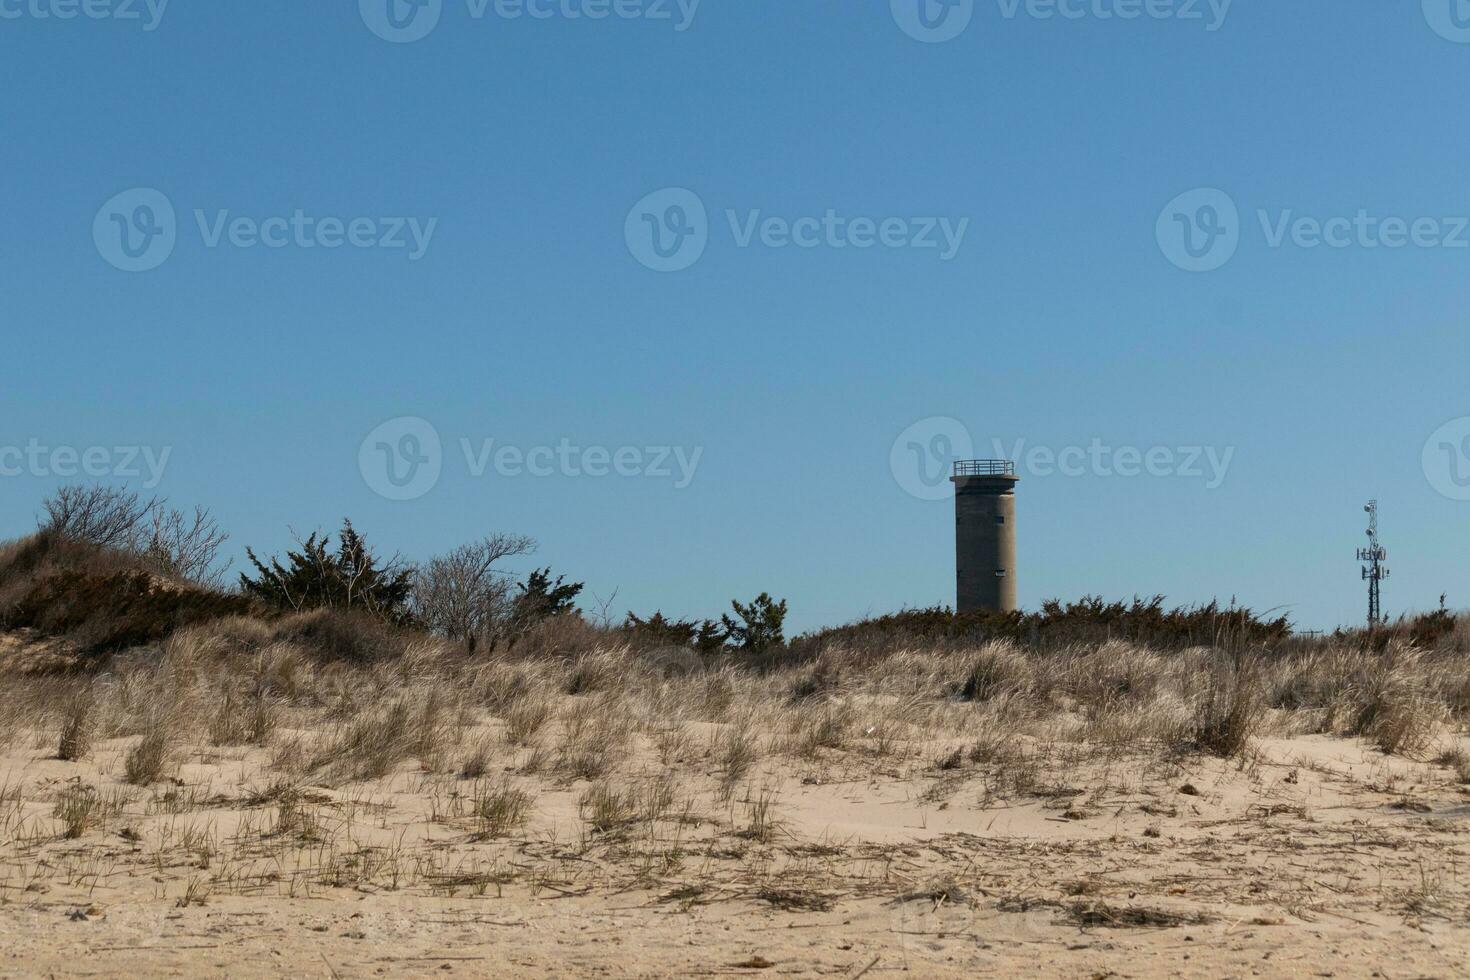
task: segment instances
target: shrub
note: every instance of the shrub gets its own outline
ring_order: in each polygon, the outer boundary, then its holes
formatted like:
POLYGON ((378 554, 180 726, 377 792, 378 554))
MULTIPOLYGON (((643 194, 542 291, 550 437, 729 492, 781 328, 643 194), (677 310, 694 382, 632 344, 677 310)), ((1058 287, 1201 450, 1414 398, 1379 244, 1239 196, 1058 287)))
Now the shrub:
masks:
POLYGON ((217 590, 222 587, 227 569, 216 564, 220 549, 228 538, 208 510, 196 506, 191 516, 159 504, 152 511, 143 552, 148 561, 162 573, 217 590))
POLYGON ((95 701, 90 688, 73 696, 67 706, 59 741, 58 758, 67 761, 78 761, 84 758, 90 751, 95 730, 95 701))
POLYGON ((539 696, 516 701, 505 714, 506 737, 514 745, 530 745, 549 719, 551 715, 551 701, 539 696))
POLYGON ((476 741, 470 752, 461 763, 459 773, 460 777, 466 779, 479 779, 487 773, 492 766, 494 743, 492 739, 485 737, 476 741))
POLYGON ((319 609, 284 618, 275 628, 274 640, 295 645, 323 660, 362 664, 369 664, 396 658, 403 654, 412 638, 412 634, 360 611, 341 609, 319 609))
POLYGON ((512 614, 512 582, 507 573, 494 566, 502 560, 533 553, 537 546, 533 539, 523 536, 496 534, 432 559, 415 572, 411 597, 412 610, 416 619, 428 630, 450 638, 474 643, 477 637, 496 632, 512 614))
POLYGON ((72 485, 62 487, 42 503, 47 515, 37 523, 41 531, 79 542, 126 551, 140 551, 148 517, 158 504, 156 498, 143 502, 137 493, 100 485, 88 486, 72 485))
POLYGON ((479 834, 484 837, 493 838, 506 836, 525 823, 529 815, 531 798, 528 793, 511 785, 507 779, 498 783, 477 785, 473 797, 473 812, 477 822, 479 834))
POLYGON ((1449 648, 1458 652, 1464 652, 1464 632, 1461 626, 1462 618, 1442 607, 1432 612, 1413 615, 1405 615, 1392 622, 1386 622, 1372 629, 1336 630, 1333 640, 1371 650, 1384 651, 1393 646, 1410 646, 1423 650, 1449 648))
POLYGON ((513 604, 512 619, 517 629, 523 629, 547 619, 573 611, 575 598, 581 593, 584 587, 583 583, 567 583, 562 575, 552 580, 550 567, 533 571, 525 582, 519 585, 520 592, 513 604))
POLYGON ((158 578, 141 557, 62 537, 52 532, 43 532, 8 547, 0 557, 0 627, 31 628, 42 634, 67 637, 85 653, 96 654, 155 643, 179 628, 223 617, 248 614, 254 607, 248 599, 158 578))
POLYGON ((1255 672, 1249 665, 1238 664, 1231 667, 1220 667, 1212 671, 1205 691, 1197 706, 1193 729, 1193 740, 1196 747, 1208 753, 1224 758, 1232 758, 1244 752, 1263 720, 1265 711, 1263 686, 1255 672))
POLYGON ((315 767, 330 767, 335 773, 355 779, 369 779, 381 777, 393 771, 411 752, 414 739, 411 705, 406 699, 400 698, 385 707, 375 709, 354 720, 327 753, 318 759, 315 767))
POLYGON ((768 593, 763 592, 748 604, 732 601, 732 608, 739 618, 739 623, 727 614, 721 617, 727 639, 743 650, 761 653, 785 644, 783 629, 787 608, 786 600, 775 601, 768 593))
POLYGON ((132 785, 145 786, 161 780, 169 760, 170 742, 165 722, 156 721, 148 727, 141 739, 127 753, 124 764, 126 782, 132 785))
POLYGON ((960 615, 945 607, 933 607, 925 609, 906 610, 841 626, 826 628, 797 638, 792 644, 793 649, 802 652, 817 652, 828 649, 841 649, 855 652, 890 653, 908 648, 923 647, 929 649, 972 644, 994 638, 1024 639, 1026 635, 1023 613, 992 614, 980 613, 960 615))
POLYGON ((632 821, 635 813, 635 792, 620 790, 605 782, 598 782, 589 787, 579 799, 579 813, 595 832, 604 833, 617 829, 632 821))
POLYGON ((138 555, 160 574, 212 588, 221 586, 225 570, 216 564, 220 549, 228 538, 208 510, 197 506, 191 516, 167 506, 167 501, 157 498, 142 500, 137 493, 114 487, 74 485, 63 487, 42 503, 47 515, 38 523, 42 532, 81 543, 138 555))
POLYGON ((94 786, 72 785, 63 790, 57 798, 53 808, 53 816, 60 820, 63 826, 62 837, 73 840, 82 837, 87 830, 102 821, 107 814, 108 806, 94 786))
POLYGON ((1039 612, 973 613, 959 614, 945 607, 909 610, 814 632, 794 640, 793 649, 804 652, 833 647, 891 653, 905 648, 963 646, 1001 638, 1039 648, 1060 648, 1075 644, 1100 644, 1113 639, 1158 649, 1176 649, 1213 645, 1232 647, 1278 644, 1292 636, 1288 619, 1260 616, 1248 608, 1214 603, 1166 610, 1164 596, 1113 603, 1090 595, 1072 603, 1047 600, 1039 612))
POLYGON ((277 725, 278 711, 268 698, 258 695, 242 699, 227 693, 222 702, 215 710, 208 721, 208 733, 211 744, 218 746, 253 745, 265 745, 277 725))
POLYGON ((693 621, 667 619, 659 610, 645 620, 629 611, 622 630, 639 648, 664 646, 689 647, 704 653, 716 653, 725 646, 726 633, 721 625, 711 620, 693 621))
POLYGON ((1025 656, 1007 642, 989 643, 969 659, 964 676, 954 691, 962 700, 983 702, 1008 694, 1020 694, 1028 691, 1031 683, 1031 667, 1025 656))
POLYGON ((392 622, 407 623, 411 619, 406 606, 412 590, 413 569, 403 566, 396 558, 383 562, 372 551, 365 538, 356 531, 350 521, 344 520, 336 552, 329 551, 330 536, 314 533, 295 551, 287 551, 286 565, 273 558, 268 567, 247 547, 247 557, 256 571, 256 578, 242 572, 239 583, 244 593, 276 608, 297 611, 319 608, 356 610, 392 622))

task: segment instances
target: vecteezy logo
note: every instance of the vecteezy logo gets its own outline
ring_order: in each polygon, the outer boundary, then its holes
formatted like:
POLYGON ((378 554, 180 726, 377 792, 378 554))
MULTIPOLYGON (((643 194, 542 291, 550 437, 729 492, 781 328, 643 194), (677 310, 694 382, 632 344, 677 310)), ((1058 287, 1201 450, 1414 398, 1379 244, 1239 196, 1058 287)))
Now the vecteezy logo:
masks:
POLYGON ((1470 0, 1421 0, 1425 18, 1433 30, 1444 38, 1459 43, 1470 43, 1470 0))
POLYGON ((366 483, 374 492, 389 500, 404 501, 417 499, 430 492, 438 482, 442 469, 442 444, 437 430, 425 419, 414 417, 399 417, 388 421, 377 427, 363 440, 359 452, 359 468, 366 483))
POLYGON ((974 11, 974 0, 889 0, 894 20, 903 31, 916 40, 927 43, 939 43, 951 40, 967 30, 974 11))
POLYGON ((1441 495, 1452 500, 1470 501, 1470 417, 1461 417, 1448 422, 1433 433, 1425 443, 1422 454, 1423 470, 1431 486, 1441 495))
POLYGON ((1233 199, 1223 191, 1211 188, 1200 188, 1180 195, 1171 201, 1159 215, 1156 225, 1156 237, 1161 251, 1176 267, 1193 272, 1208 272, 1222 267, 1233 257, 1240 243, 1241 229, 1238 209, 1233 199))
POLYGON ((443 0, 359 0, 360 13, 365 24, 376 36, 393 43, 411 43, 422 39, 432 32, 438 24, 442 13, 443 0))
POLYGON ((103 205, 94 219, 93 232, 94 242, 99 253, 109 264, 125 272, 144 272, 159 267, 171 254, 177 241, 177 223, 174 209, 168 198, 161 192, 146 188, 136 188, 116 195, 103 205))
POLYGON ((950 417, 929 417, 908 427, 895 439, 890 452, 890 467, 895 480, 906 493, 923 500, 939 500, 948 498, 952 492, 949 483, 955 461, 974 457, 973 442, 969 432, 962 422, 950 417))
POLYGON ((644 266, 657 272, 675 272, 690 268, 703 254, 709 242, 709 223, 704 203, 695 192, 682 188, 667 188, 648 195, 639 201, 629 213, 625 225, 625 239, 630 253, 644 266))

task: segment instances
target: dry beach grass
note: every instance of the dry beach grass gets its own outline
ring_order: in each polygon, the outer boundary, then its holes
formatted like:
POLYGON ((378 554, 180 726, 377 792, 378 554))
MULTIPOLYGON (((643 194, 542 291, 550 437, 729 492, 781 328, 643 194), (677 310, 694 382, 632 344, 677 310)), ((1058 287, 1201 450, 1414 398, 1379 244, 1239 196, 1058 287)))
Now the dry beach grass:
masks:
POLYGON ((1001 641, 936 648, 824 649, 818 657, 766 663, 640 649, 571 624, 518 652, 469 655, 460 646, 412 635, 389 656, 346 662, 312 645, 323 627, 234 617, 176 630, 159 644, 113 656, 100 674, 33 673, 25 665, 56 650, 33 634, 7 635, 0 729, 0 929, 5 975, 419 975, 433 969, 468 975, 945 974, 1454 976, 1470 970, 1465 865, 1470 858, 1470 756, 1459 735, 1470 711, 1470 660, 1393 641, 1382 651, 1320 641, 1267 652, 1206 647, 1161 651, 1115 640, 1036 651, 1001 641))

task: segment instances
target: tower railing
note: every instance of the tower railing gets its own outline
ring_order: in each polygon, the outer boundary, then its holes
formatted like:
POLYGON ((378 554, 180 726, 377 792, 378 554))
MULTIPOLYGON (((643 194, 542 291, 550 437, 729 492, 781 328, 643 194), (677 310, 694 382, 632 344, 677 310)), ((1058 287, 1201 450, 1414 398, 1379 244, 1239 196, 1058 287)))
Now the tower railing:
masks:
POLYGON ((958 477, 979 476, 1016 476, 1016 466, 1013 461, 1005 460, 988 459, 986 460, 961 460, 954 463, 954 476, 958 477))

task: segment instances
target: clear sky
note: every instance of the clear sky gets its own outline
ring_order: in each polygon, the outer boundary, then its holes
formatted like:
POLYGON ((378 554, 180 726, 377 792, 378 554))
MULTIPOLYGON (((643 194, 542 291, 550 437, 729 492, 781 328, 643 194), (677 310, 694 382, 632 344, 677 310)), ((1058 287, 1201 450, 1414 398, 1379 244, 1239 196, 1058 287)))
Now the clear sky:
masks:
POLYGON ((1356 562, 1367 498, 1378 496, 1392 568, 1386 611, 1470 600, 1470 432, 1466 310, 1470 292, 1470 132, 1456 106, 1470 76, 1470 4, 1176 0, 954 0, 702 0, 495 0, 285 2, 0 0, 0 327, 5 332, 0 467, 0 536, 27 532, 42 496, 85 464, 116 482, 151 483, 140 446, 166 462, 154 493, 214 508, 235 550, 279 551, 301 532, 351 518, 381 547, 417 559, 492 530, 534 535, 546 562, 622 610, 708 616, 764 589, 789 599, 797 629, 953 599, 953 504, 929 483, 948 454, 1023 451, 1018 506, 1021 602, 1094 593, 1284 607, 1305 628, 1360 621, 1366 601, 1356 562))

